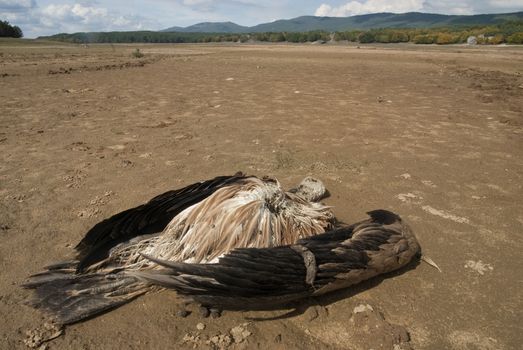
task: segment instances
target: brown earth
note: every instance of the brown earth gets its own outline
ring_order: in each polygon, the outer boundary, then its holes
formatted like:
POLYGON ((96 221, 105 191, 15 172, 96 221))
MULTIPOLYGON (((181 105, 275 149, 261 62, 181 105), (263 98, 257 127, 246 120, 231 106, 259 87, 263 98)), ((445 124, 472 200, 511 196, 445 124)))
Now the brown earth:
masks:
POLYGON ((211 177, 241 171, 257 175, 274 175, 289 187, 309 173, 324 179, 332 195, 326 200, 345 223, 363 219, 367 210, 382 208, 396 211, 410 222, 425 252, 442 268, 442 274, 425 263, 303 304, 290 316, 270 320, 291 311, 224 312, 221 318, 200 318, 196 309, 186 318, 175 315, 180 308, 175 292, 152 293, 105 315, 66 328, 64 334, 41 346, 50 349, 154 349, 202 347, 282 349, 315 348, 352 349, 520 349, 523 343, 522 288, 523 166, 523 49, 519 47, 410 46, 282 45, 102 45, 80 46, 3 40, 0 44, 0 316, 0 349, 25 348, 29 339, 41 344, 38 334, 47 331, 44 315, 22 304, 31 293, 19 287, 24 278, 48 263, 66 258, 89 227, 116 212, 145 201, 158 193, 211 177), (139 46, 144 58, 133 58, 131 52, 139 46))

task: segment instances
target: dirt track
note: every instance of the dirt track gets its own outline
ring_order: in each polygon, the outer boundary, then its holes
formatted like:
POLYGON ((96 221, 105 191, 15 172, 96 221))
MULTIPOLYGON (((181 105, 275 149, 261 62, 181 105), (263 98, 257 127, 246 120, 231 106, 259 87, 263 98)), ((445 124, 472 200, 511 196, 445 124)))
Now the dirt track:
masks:
POLYGON ((247 317, 275 317, 287 311, 225 312, 220 319, 201 319, 196 311, 186 318, 176 317, 177 299, 174 293, 151 294, 95 319, 66 328, 64 335, 48 343, 50 349, 168 348, 193 347, 248 321, 249 337, 230 348, 310 348, 387 349, 401 341, 400 349, 520 349, 523 339, 521 284, 523 208, 523 47, 512 47, 330 46, 242 46, 168 45, 141 46, 144 58, 131 58, 135 46, 22 45, 4 40, 0 44, 0 269, 0 349, 25 348, 26 333, 41 329, 46 319, 38 312, 21 304, 30 294, 18 286, 26 277, 48 263, 65 258, 90 226, 116 212, 145 201, 158 193, 211 177, 241 171, 258 175, 274 175, 289 187, 309 173, 324 179, 332 195, 327 201, 342 221, 351 222, 364 218, 367 210, 381 208, 396 211, 410 222, 426 254, 438 263, 443 273, 423 264, 305 304, 319 303, 286 318, 267 321, 249 321, 247 317), (374 312, 352 313, 361 304, 370 304, 374 312), (206 325, 205 330, 196 330, 200 321, 206 325))

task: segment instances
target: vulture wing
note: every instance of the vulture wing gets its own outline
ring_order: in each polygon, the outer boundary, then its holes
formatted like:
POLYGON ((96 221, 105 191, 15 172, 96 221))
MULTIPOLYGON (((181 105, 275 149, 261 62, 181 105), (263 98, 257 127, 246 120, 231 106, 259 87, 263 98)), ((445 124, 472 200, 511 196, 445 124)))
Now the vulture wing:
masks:
POLYGON ((185 209, 197 203, 211 195, 217 190, 223 187, 245 178, 243 174, 239 173, 233 176, 222 176, 206 181, 193 184, 180 189, 167 192, 155 197, 145 204, 121 212, 97 224, 89 230, 85 236, 77 246, 79 263, 77 268, 79 272, 87 267, 104 259, 108 256, 110 249, 118 244, 138 236, 160 232, 164 229, 173 218, 185 209))
POLYGON ((317 295, 352 285, 377 275, 397 269, 405 265, 421 250, 411 230, 396 214, 383 210, 369 212, 370 218, 347 227, 303 239, 292 245, 270 248, 248 248, 236 249, 221 258, 217 264, 193 264, 165 261, 147 257, 165 268, 160 270, 129 272, 133 276, 177 291, 204 305, 221 307, 231 309, 253 309, 270 307, 311 295, 317 295))

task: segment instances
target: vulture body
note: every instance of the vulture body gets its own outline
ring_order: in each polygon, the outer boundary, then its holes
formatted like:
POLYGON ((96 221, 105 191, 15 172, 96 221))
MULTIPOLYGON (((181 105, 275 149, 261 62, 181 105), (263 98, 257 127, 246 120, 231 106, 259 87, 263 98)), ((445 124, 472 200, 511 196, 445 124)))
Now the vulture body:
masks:
POLYGON ((119 213, 95 225, 85 236, 77 246, 75 259, 48 266, 44 272, 31 276, 24 286, 35 290, 32 305, 51 314, 57 323, 66 324, 77 322, 128 302, 134 298, 154 288, 152 283, 133 274, 140 272, 152 272, 162 267, 147 257, 162 260, 203 264, 215 262, 222 256, 237 248, 261 248, 292 244, 299 239, 322 233, 332 228, 334 217, 329 207, 317 202, 325 195, 326 191, 321 181, 308 177, 298 186, 286 192, 274 178, 260 178, 238 174, 231 176, 223 176, 164 193, 139 206, 119 213))
POLYGON ((410 228, 397 214, 384 210, 376 210, 368 213, 370 218, 352 225, 314 236, 304 238, 290 245, 268 248, 238 248, 221 258, 218 263, 208 264, 190 264, 149 258, 165 268, 161 270, 137 272, 133 274, 146 281, 172 289, 203 305, 228 309, 254 309, 270 307, 302 298, 319 295, 356 284, 369 278, 401 268, 421 253, 420 247, 410 228))

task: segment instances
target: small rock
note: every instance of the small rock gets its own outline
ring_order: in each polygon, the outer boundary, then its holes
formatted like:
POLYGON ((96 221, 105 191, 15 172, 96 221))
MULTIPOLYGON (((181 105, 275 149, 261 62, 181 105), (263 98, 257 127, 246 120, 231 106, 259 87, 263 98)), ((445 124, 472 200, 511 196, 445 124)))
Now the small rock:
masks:
POLYGON ((431 181, 429 180, 422 180, 421 182, 426 186, 434 188, 438 187, 431 181))
POLYGON ((101 213, 100 209, 99 209, 95 207, 91 207, 93 208, 88 208, 84 210, 80 210, 77 214, 78 217, 83 218, 90 218, 96 216, 101 213))
POLYGON ((403 173, 405 174, 401 174, 400 177, 404 179, 411 179, 411 175, 408 173, 403 173))
POLYGON ((219 334, 217 335, 212 337, 205 343, 212 344, 217 348, 220 349, 224 349, 228 347, 232 344, 232 339, 229 335, 223 334, 219 334))
POLYGON ((397 195, 397 198, 401 201, 405 203, 410 203, 415 202, 413 203, 419 202, 423 199, 422 197, 415 194, 408 192, 410 193, 401 193, 397 195))
POLYGON ((201 306, 198 311, 199 311, 199 315, 204 318, 207 318, 210 314, 210 312, 208 308, 207 307, 201 306))
POLYGON ((210 309, 210 316, 214 319, 219 318, 221 315, 221 311, 217 309, 210 309))
POLYGON ((125 145, 119 144, 114 145, 108 146, 106 147, 112 150, 122 150, 126 148, 125 145))
POLYGON ((176 316, 184 318, 187 317, 190 313, 189 311, 184 309, 185 310, 179 310, 176 312, 176 316))
POLYGON ((246 329, 247 323, 243 324, 235 327, 230 330, 230 333, 233 338, 235 343, 240 343, 242 342, 253 333, 246 329))
POLYGON ((369 311, 373 311, 373 307, 367 304, 361 304, 357 306, 356 306, 353 311, 354 314, 365 312, 368 310, 369 311))
POLYGON ((282 340, 282 336, 283 335, 279 334, 275 337, 274 341, 277 343, 280 343, 282 340))
POLYGON ((124 167, 130 167, 134 166, 134 163, 132 161, 128 160, 122 160, 121 162, 121 166, 124 167))
POLYGON ((196 326, 197 329, 201 331, 202 330, 204 330, 206 326, 204 326, 206 325, 202 323, 198 323, 196 326))
POLYGON ((468 260, 465 265, 464 267, 472 270, 476 272, 481 275, 485 275, 485 272, 492 271, 493 271, 493 267, 489 264, 484 263, 480 260, 476 262, 477 261, 468 260))
POLYGON ((189 343, 193 345, 193 348, 197 348, 200 344, 200 337, 189 334, 185 334, 183 338, 182 339, 182 343, 189 343))
POLYGON ((306 310, 305 317, 306 317, 308 321, 312 321, 316 319, 319 315, 317 310, 316 307, 312 306, 306 310))

